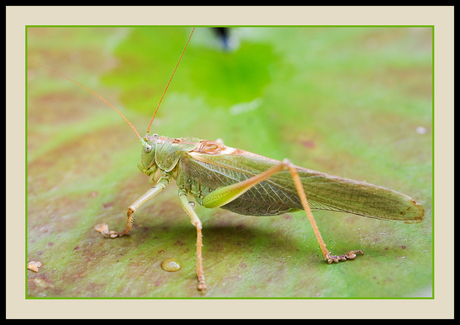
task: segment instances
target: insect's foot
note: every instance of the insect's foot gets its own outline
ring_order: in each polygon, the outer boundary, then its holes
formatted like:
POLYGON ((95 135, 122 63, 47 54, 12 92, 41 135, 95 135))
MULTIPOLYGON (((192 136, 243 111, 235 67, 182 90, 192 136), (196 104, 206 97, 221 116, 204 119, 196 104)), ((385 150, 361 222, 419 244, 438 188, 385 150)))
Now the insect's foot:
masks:
POLYGON ((109 235, 109 237, 113 239, 113 238, 117 238, 118 237, 118 233, 117 235, 116 231, 110 231, 108 235, 109 235))
POLYGON ((198 285, 198 288, 203 294, 206 290, 206 285, 204 281, 200 281, 198 285))
POLYGON ((116 237, 112 237, 112 238, 121 237, 125 235, 126 234, 128 234, 124 231, 121 231, 123 232, 118 232, 120 233, 116 234, 117 236, 116 237))
POLYGON ((204 276, 201 272, 201 274, 198 274, 198 279, 199 285, 198 283, 198 288, 203 294, 206 290, 206 286, 204 276))
POLYGON ((351 251, 345 255, 335 256, 337 255, 331 255, 329 252, 326 258, 328 263, 330 264, 333 262, 334 262, 338 263, 339 261, 343 261, 355 259, 357 255, 355 254, 357 253, 361 253, 363 256, 364 254, 362 250, 357 250, 355 251, 351 251))
POLYGON ((115 237, 113 237, 111 238, 121 237, 125 235, 129 234, 129 233, 131 229, 131 227, 128 228, 127 226, 122 232, 117 233, 115 237))

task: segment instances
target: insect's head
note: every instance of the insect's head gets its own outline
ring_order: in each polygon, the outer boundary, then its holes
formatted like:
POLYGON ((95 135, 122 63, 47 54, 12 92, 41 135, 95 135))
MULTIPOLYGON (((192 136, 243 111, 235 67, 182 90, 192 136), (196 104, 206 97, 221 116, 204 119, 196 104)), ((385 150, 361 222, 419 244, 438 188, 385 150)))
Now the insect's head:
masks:
POLYGON ((157 170, 158 167, 155 161, 155 150, 157 141, 160 137, 156 134, 151 135, 147 134, 144 138, 140 140, 142 147, 141 160, 141 164, 138 165, 139 169, 145 174, 149 176, 153 176, 157 170))

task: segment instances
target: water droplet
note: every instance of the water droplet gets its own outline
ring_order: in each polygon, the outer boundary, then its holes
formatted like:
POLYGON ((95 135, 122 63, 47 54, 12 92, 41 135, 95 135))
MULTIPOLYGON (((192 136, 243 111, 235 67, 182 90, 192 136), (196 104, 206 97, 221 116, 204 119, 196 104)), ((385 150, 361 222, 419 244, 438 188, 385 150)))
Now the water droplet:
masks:
POLYGON ((191 209, 195 209, 195 203, 192 201, 187 202, 189 203, 189 205, 193 208, 191 209))
POLYGON ((161 264, 161 268, 166 271, 171 272, 176 272, 180 270, 182 266, 180 261, 178 259, 174 258, 166 258, 161 264))

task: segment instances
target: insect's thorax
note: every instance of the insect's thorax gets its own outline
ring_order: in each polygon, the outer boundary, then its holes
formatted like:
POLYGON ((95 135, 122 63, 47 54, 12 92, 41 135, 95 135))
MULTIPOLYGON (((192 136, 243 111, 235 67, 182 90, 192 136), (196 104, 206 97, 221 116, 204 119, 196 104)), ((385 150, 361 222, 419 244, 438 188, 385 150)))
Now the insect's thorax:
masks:
POLYGON ((199 179, 195 178, 194 175, 190 175, 179 168, 176 176, 176 183, 179 188, 185 190, 195 197, 195 200, 201 205, 203 205, 203 199, 210 193, 216 189, 208 186, 199 179))
POLYGON ((168 175, 176 179, 176 183, 179 188, 185 190, 195 197, 198 203, 201 204, 204 197, 219 187, 227 185, 220 183, 218 178, 211 172, 203 174, 203 170, 198 170, 196 164, 194 168, 189 162, 198 162, 200 157, 217 156, 221 156, 233 153, 235 149, 224 145, 220 142, 199 139, 191 137, 183 138, 173 138, 161 137, 157 135, 146 135, 143 140, 142 162, 139 167, 143 173, 153 177, 155 172, 159 169, 164 175, 168 175))

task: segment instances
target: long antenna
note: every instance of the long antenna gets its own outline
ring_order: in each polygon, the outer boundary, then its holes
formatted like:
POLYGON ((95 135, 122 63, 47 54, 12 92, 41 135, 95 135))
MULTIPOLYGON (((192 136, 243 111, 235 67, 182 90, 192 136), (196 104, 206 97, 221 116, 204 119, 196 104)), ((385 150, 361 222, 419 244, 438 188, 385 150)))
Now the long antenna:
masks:
POLYGON ((190 35, 179 59, 167 85, 160 100, 156 109, 149 124, 147 131, 148 134, 151 126, 159 107, 168 88, 180 62, 185 51, 187 47, 195 29, 195 26, 192 30, 190 35))
POLYGON ((93 91, 89 89, 83 85, 68 77, 60 72, 41 63, 33 59, 29 58, 29 60, 30 60, 37 63, 38 64, 54 73, 59 75, 72 82, 80 86, 89 92, 96 96, 112 108, 129 124, 136 134, 139 139, 141 140, 141 138, 136 130, 133 125, 129 122, 127 118, 112 105, 107 101, 99 95, 93 91))

